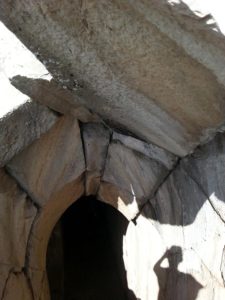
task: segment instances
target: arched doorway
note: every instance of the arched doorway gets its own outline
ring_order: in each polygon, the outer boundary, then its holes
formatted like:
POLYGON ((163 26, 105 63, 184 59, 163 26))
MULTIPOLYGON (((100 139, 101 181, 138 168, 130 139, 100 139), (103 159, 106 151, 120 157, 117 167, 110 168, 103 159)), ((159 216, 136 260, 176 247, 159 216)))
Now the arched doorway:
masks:
POLYGON ((123 237, 126 232, 128 221, 121 213, 109 205, 99 201, 94 197, 82 197, 69 207, 60 219, 53 231, 49 242, 47 256, 47 269, 51 296, 52 300, 92 300, 119 299, 121 300, 134 299, 127 287, 126 273, 123 261, 123 237))

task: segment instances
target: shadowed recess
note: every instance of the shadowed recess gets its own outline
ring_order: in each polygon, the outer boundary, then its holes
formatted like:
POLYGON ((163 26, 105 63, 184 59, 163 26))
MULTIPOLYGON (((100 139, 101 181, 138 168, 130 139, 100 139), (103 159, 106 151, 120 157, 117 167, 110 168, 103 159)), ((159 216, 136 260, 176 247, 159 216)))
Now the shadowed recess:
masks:
POLYGON ((126 276, 126 272, 124 267, 122 250, 123 238, 129 222, 116 210, 110 206, 100 202, 93 197, 82 197, 67 210, 55 227, 52 233, 48 247, 47 260, 47 268, 49 280, 51 296, 51 300, 57 300, 61 299, 70 300, 104 300, 106 299, 135 300, 136 298, 132 292, 128 290, 126 276))

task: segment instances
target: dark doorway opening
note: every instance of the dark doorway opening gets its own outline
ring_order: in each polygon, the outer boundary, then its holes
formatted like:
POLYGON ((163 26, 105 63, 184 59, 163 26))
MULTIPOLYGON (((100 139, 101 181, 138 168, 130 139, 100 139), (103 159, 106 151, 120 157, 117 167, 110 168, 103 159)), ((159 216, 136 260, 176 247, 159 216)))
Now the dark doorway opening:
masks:
POLYGON ((127 286, 126 273, 123 260, 123 253, 122 249, 123 243, 123 237, 126 232, 128 222, 122 214, 112 207, 99 201, 94 197, 82 197, 71 206, 64 214, 54 229, 51 237, 49 243, 47 255, 47 269, 52 300, 121 300, 136 299, 127 286))

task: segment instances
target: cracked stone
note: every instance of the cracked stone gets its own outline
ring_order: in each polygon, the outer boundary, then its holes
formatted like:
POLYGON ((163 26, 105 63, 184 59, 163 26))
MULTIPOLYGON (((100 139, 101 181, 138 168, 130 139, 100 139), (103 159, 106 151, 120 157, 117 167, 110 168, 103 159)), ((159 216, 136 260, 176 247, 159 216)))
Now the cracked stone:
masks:
POLYGON ((182 160, 182 164, 185 169, 190 176, 199 184, 201 188, 204 192, 206 196, 210 201, 213 207, 225 223, 225 191, 224 187, 225 175, 225 135, 219 132, 213 140, 205 145, 199 147, 192 156, 186 158, 182 160))
POLYGON ((17 273, 11 272, 8 279, 5 287, 3 297, 0 299, 5 300, 16 300, 14 299, 21 300, 34 300, 32 294, 26 277, 24 273, 23 272, 17 273))
POLYGON ((123 145, 119 143, 112 142, 109 147, 105 170, 102 179, 105 182, 112 183, 112 184, 129 193, 135 198, 140 201, 137 205, 142 205, 151 195, 151 194, 157 186, 160 181, 167 175, 169 171, 161 164, 154 160, 142 154, 132 150, 123 145))

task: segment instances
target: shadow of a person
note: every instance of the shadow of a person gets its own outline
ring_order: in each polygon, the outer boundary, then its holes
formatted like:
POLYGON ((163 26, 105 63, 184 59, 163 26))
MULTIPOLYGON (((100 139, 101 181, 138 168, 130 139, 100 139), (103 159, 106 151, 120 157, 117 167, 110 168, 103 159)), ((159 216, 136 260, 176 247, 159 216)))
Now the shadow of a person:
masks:
POLYGON ((203 286, 198 282, 190 274, 186 274, 178 271, 178 264, 183 261, 182 251, 180 247, 174 246, 165 252, 165 253, 155 265, 154 267, 154 271, 156 274, 158 279, 159 289, 158 300, 196 300, 199 291, 203 286), (168 260, 169 266, 165 268, 160 265, 166 259, 168 260))

